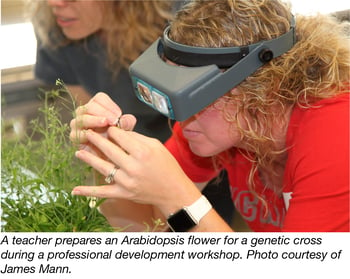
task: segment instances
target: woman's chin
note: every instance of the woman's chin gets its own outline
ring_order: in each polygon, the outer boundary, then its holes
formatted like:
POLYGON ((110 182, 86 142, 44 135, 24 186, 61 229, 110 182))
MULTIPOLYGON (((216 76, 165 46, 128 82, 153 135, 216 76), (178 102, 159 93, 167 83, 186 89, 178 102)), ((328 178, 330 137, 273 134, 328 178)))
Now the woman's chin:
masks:
POLYGON ((189 143, 189 146, 192 152, 196 155, 202 157, 211 157, 216 155, 220 153, 218 150, 214 150, 212 149, 206 148, 203 146, 197 146, 199 145, 189 143))

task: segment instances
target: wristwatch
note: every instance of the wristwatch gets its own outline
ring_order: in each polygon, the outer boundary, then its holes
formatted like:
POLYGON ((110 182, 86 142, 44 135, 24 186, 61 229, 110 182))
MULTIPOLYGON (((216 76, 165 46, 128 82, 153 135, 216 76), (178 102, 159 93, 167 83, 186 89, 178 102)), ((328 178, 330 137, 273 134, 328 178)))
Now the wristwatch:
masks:
POLYGON ((168 225, 173 232, 186 232, 198 224, 201 219, 209 212, 212 207, 210 203, 203 194, 199 199, 189 206, 184 207, 175 213, 170 215, 167 220, 168 225))

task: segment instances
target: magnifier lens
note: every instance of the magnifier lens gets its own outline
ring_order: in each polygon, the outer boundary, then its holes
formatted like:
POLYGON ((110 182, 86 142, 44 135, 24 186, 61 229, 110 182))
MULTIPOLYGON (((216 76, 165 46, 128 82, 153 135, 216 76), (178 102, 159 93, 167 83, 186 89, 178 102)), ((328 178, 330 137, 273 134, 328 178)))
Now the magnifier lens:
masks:
POLYGON ((155 91, 152 91, 153 103, 154 107, 160 112, 164 114, 169 116, 170 115, 169 111, 168 104, 166 97, 160 94, 155 91))
POLYGON ((171 107, 172 107, 169 99, 167 96, 151 86, 146 84, 145 82, 142 82, 136 78, 137 79, 136 84, 136 90, 138 98, 142 101, 158 111, 163 114, 172 119, 174 119, 174 116, 171 107))
POLYGON ((140 82, 137 82, 137 88, 139 96, 142 101, 151 105, 153 104, 152 99, 151 92, 149 88, 145 85, 140 82))

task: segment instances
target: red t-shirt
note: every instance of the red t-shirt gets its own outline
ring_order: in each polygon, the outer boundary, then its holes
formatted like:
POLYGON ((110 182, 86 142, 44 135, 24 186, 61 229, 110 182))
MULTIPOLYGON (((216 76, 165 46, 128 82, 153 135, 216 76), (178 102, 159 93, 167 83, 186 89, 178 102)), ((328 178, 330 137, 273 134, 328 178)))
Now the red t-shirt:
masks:
MULTIPOLYGON (((311 108, 294 107, 288 128, 286 141, 288 148, 288 157, 285 170, 282 196, 277 196, 271 189, 266 189, 256 175, 256 190, 267 202, 268 209, 267 214, 262 202, 249 191, 247 184, 251 163, 237 151, 232 159, 228 159, 222 164, 228 173, 233 201, 236 208, 253 231, 311 231, 349 231, 349 94, 343 94, 333 98, 319 101, 311 108)), ((166 142, 166 146, 178 161, 188 176, 195 182, 202 182, 209 181, 217 175, 219 171, 214 168, 210 158, 202 158, 195 155, 190 151, 187 141, 183 136, 179 125, 175 123, 173 136, 166 142)))

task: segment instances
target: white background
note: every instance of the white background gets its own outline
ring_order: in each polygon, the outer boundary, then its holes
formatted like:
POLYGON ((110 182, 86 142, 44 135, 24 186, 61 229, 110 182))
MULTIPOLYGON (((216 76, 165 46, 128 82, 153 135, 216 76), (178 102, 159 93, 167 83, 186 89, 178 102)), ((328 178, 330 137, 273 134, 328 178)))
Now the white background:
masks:
MULTIPOLYGON (((207 260, 203 259, 197 260, 138 260, 134 259, 122 260, 113 258, 106 260, 92 260, 60 259, 48 261, 35 259, 31 262, 24 260, 12 260, 0 259, 0 271, 4 269, 5 264, 14 265, 37 265, 49 263, 54 266, 70 266, 71 274, 1 274, 1 279, 33 279, 95 278, 101 279, 112 278, 134 279, 138 278, 183 279, 229 278, 288 279, 306 278, 325 279, 333 278, 337 279, 348 278, 350 258, 350 242, 349 233, 286 233, 282 234, 272 233, 199 233, 195 234, 185 233, 181 234, 175 233, 53 233, 40 233, 39 237, 47 237, 59 238, 74 238, 101 237, 105 239, 109 237, 118 238, 118 245, 78 245, 73 247, 69 245, 29 246, 0 244, 0 253, 7 250, 15 251, 56 252, 69 250, 74 251, 108 251, 112 249, 114 253, 121 250, 128 252, 155 251, 198 251, 213 251, 240 252, 242 259, 233 261, 224 259, 218 260, 207 260), (284 260, 280 258, 271 260, 265 259, 245 259, 248 249, 253 249, 262 252, 274 251, 280 254, 284 252, 328 252, 327 258, 322 262, 317 259, 296 259, 284 260), (122 245, 121 242, 125 235, 137 238, 141 236, 147 237, 170 238, 182 237, 186 240, 184 245, 122 245), (249 243, 253 238, 279 238, 290 238, 289 245, 260 245, 252 248, 249 243), (190 235, 200 238, 211 237, 220 238, 219 245, 187 245, 187 240, 190 235), (296 238, 322 238, 322 245, 295 245, 291 243, 296 238), (239 239, 236 245, 223 245, 223 240, 227 236, 239 239), (330 255, 333 251, 337 255, 341 250, 339 259, 331 259, 330 255), (243 238, 248 239, 248 245, 240 245, 243 238)), ((13 236, 20 237, 34 237, 38 234, 7 233, 9 241, 13 236)), ((3 232, 0 236, 0 243, 5 234, 3 232)))

